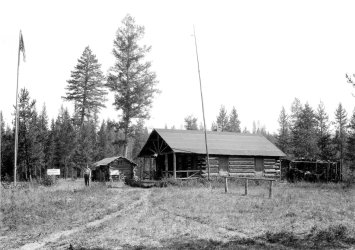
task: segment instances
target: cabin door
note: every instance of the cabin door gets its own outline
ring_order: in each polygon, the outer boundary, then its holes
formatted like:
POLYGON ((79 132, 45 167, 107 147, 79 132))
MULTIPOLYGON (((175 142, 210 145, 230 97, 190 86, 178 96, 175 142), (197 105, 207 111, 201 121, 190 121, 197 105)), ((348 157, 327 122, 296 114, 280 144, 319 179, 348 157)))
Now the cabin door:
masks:
POLYGON ((219 171, 226 172, 228 172, 229 163, 228 158, 228 156, 221 156, 218 158, 219 164, 219 171))
POLYGON ((263 167, 264 163, 263 158, 255 158, 255 171, 263 171, 264 169, 264 165, 263 167))

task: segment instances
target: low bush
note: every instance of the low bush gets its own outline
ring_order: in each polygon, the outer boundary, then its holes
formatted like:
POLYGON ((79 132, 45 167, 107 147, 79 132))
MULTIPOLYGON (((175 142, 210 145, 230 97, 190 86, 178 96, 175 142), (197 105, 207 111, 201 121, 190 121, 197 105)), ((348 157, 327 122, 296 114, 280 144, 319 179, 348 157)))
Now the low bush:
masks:
POLYGON ((57 180, 55 176, 51 176, 45 175, 42 179, 38 180, 38 184, 45 186, 51 186, 57 184, 57 180))

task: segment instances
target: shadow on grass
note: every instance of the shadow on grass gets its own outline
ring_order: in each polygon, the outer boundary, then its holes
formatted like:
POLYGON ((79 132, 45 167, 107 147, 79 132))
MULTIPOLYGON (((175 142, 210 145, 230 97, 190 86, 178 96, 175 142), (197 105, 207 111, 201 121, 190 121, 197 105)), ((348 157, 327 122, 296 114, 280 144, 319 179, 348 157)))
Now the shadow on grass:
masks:
MULTIPOLYGON (((160 242, 162 246, 158 247, 145 246, 143 245, 139 246, 123 245, 121 249, 134 250, 144 250, 165 249, 169 250, 188 249, 196 250, 203 249, 210 249, 215 250, 219 249, 228 250, 249 249, 253 250, 260 249, 274 249, 278 250, 287 249, 343 249, 355 246, 355 238, 349 235, 346 227, 342 225, 338 225, 323 229, 313 228, 308 234, 298 235, 294 234, 293 232, 283 231, 275 233, 267 232, 266 234, 253 239, 233 239, 227 242, 202 239, 192 239, 188 237, 183 237, 175 238, 160 242)), ((102 250, 105 248, 73 248, 71 249, 90 250, 102 250)))
POLYGON ((252 249, 250 250, 257 249, 287 249, 282 247, 269 246, 261 242, 258 242, 251 239, 241 239, 233 240, 226 242, 217 241, 211 240, 199 239, 181 240, 179 237, 178 239, 174 239, 167 241, 169 242, 162 243, 163 247, 157 247, 135 246, 123 246, 123 249, 136 250, 144 250, 165 249, 169 250, 186 249, 198 250, 203 249, 210 249, 214 250, 221 249, 232 250, 237 249, 235 250, 242 249, 252 249))

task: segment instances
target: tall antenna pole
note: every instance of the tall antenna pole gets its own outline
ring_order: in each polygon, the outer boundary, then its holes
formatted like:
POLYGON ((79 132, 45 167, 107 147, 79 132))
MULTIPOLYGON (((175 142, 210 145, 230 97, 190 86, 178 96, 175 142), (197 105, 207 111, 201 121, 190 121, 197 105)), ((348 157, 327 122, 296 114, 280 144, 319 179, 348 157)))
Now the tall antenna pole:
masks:
MULTIPOLYGON (((19 117, 18 106, 18 88, 19 74, 20 56, 20 48, 19 46, 18 53, 18 57, 17 72, 17 76, 16 95, 16 104, 15 123, 15 137, 14 162, 14 186, 16 186, 16 181, 17 165, 17 161, 18 143, 18 126, 19 120, 18 115, 19 117)), ((19 41, 21 38, 21 31, 20 34, 19 41)))
POLYGON ((208 180, 210 180, 210 170, 209 157, 207 139, 207 135, 205 119, 204 104, 203 100, 202 87, 200 72, 199 60, 198 53, 196 36, 195 31, 195 27, 193 26, 194 33, 195 45, 197 61, 198 71, 200 87, 201 100, 202 106, 203 119, 204 127, 205 142, 207 162, 208 174, 208 180))

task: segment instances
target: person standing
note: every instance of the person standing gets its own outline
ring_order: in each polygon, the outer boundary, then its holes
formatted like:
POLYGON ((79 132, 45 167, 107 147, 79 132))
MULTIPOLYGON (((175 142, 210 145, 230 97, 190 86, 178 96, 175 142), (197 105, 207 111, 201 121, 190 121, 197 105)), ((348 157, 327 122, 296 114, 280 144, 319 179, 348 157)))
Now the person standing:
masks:
POLYGON ((91 178, 91 170, 88 166, 87 164, 85 171, 84 169, 84 174, 85 186, 89 186, 91 178))

